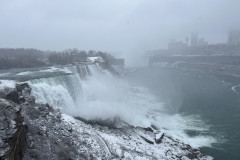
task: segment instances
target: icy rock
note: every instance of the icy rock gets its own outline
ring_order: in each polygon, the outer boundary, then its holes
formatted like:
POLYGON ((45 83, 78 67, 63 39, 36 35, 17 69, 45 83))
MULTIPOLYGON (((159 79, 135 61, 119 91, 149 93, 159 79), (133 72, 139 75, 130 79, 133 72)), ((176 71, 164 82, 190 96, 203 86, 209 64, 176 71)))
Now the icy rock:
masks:
POLYGON ((73 117, 62 113, 47 104, 42 104, 36 103, 34 98, 31 94, 31 89, 28 84, 16 82, 12 87, 1 87, 0 92, 0 159, 14 159, 35 160, 56 159, 60 160, 71 159, 79 159, 83 160, 94 159, 176 159, 187 159, 212 160, 213 158, 203 154, 198 150, 171 138, 166 135, 160 134, 156 134, 150 130, 139 127, 134 127, 117 119, 113 120, 119 125, 113 125, 107 121, 95 122, 97 121, 81 121, 81 118, 76 119, 73 117), (15 96, 6 96, 8 95, 17 95, 15 96), (13 146, 16 150, 12 150, 13 146))
POLYGON ((121 149, 117 148, 116 151, 116 153, 118 157, 122 157, 123 153, 121 149))
POLYGON ((24 150, 26 146, 26 127, 23 123, 23 118, 19 111, 21 111, 18 106, 5 100, 1 98, 0 99, 0 159, 22 159, 24 150))
POLYGON ((164 133, 159 133, 157 134, 156 135, 155 141, 158 145, 159 144, 161 143, 163 138, 164 138, 164 133))

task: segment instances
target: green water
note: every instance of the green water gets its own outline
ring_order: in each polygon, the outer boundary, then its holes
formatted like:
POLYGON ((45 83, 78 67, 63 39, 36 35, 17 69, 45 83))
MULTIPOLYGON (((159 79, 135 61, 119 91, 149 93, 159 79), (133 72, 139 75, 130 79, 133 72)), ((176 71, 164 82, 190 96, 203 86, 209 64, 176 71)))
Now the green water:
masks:
POLYGON ((231 90, 231 86, 224 83, 221 78, 215 78, 210 75, 193 72, 185 72, 172 69, 152 67, 141 69, 126 76, 130 79, 134 79, 141 83, 152 90, 154 94, 164 101, 169 102, 170 112, 174 112, 189 115, 198 115, 211 126, 207 132, 201 133, 190 131, 185 131, 190 136, 201 135, 213 137, 218 141, 211 146, 213 147, 202 147, 201 151, 206 154, 213 156, 217 160, 239 160, 240 158, 240 95, 238 95, 231 90))

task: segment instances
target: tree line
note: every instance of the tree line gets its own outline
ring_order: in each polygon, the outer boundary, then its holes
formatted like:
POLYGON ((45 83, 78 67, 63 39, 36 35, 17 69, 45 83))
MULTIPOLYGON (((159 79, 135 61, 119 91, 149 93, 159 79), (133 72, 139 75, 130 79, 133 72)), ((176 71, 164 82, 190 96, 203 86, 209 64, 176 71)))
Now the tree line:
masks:
POLYGON ((74 49, 69 49, 62 51, 43 51, 35 49, 15 48, 0 48, 0 69, 15 68, 22 68, 39 67, 44 66, 59 65, 63 65, 78 62, 84 62, 88 61, 88 57, 99 56, 100 56, 106 61, 114 61, 115 58, 111 55, 107 53, 99 51, 89 50, 90 51, 74 49))

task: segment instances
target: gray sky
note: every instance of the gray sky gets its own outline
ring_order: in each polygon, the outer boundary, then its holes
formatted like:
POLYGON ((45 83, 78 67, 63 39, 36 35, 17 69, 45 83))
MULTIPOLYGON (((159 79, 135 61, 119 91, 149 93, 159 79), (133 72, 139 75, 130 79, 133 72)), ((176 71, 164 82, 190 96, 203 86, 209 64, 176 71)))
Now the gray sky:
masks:
POLYGON ((197 32, 211 43, 225 42, 227 39, 227 32, 231 29, 240 29, 240 0, 0 0, 0 47, 15 47, 34 48, 46 50, 62 50, 67 48, 92 49, 118 53, 118 56, 139 53, 146 50, 153 49, 166 48, 168 41, 174 39, 179 40, 183 40, 193 31, 197 32))

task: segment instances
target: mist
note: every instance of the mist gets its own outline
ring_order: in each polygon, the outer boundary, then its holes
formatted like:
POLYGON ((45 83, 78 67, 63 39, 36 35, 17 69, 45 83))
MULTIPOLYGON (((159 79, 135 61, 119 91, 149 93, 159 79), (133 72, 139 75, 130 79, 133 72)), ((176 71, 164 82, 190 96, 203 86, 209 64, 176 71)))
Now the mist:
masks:
POLYGON ((240 128, 240 60, 240 0, 112 0, 20 0, 0 0, 0 108, 2 115, 0 119, 1 130, 0 135, 0 159, 21 159, 25 155, 29 159, 109 159, 145 159, 200 159, 239 160, 240 128), (20 158, 10 157, 18 154, 20 158), (16 143, 11 141, 17 139, 16 143))
MULTIPOLYGON (((108 0, 96 1, 98 0, 84 1, 73 0, 69 1, 57 0, 49 1, 45 0, 39 1, 24 0, 20 2, 16 0, 11 1, 5 0, 0 1, 0 16, 1 22, 0 29, 1 33, 0 48, 34 48, 44 50, 61 50, 69 48, 75 48, 89 50, 91 49, 104 51, 112 53, 118 57, 122 57, 131 59, 152 49, 166 48, 169 41, 174 39, 181 40, 190 35, 191 32, 197 32, 211 43, 221 43, 226 42, 227 36, 227 32, 232 29, 236 29, 240 28, 240 22, 238 19, 240 2, 237 0, 212 0, 210 1, 206 0, 202 1, 198 0, 194 1, 188 0, 181 1, 175 0, 164 0, 160 1, 156 0, 135 0, 131 1, 123 0, 118 0, 114 1, 108 0)), ((129 63, 134 62, 128 59, 129 63)))

